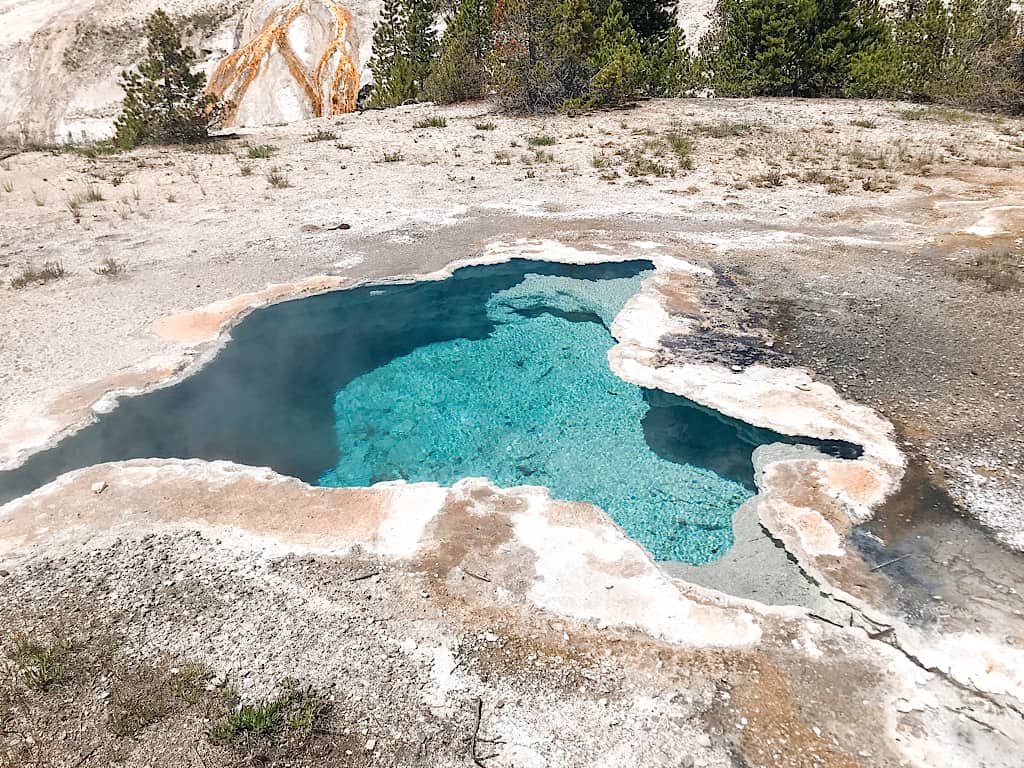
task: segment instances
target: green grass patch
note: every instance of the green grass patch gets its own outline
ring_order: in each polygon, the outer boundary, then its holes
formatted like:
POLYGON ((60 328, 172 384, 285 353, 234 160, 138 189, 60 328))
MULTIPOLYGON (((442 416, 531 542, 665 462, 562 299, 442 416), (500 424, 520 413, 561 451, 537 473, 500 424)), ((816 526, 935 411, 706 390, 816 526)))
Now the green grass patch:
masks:
POLYGON ((676 157, 680 168, 691 170, 695 167, 692 156, 694 149, 694 142, 689 136, 677 131, 671 131, 665 134, 665 140, 671 150, 676 157))
MULTIPOLYGON (((72 645, 68 639, 56 638, 49 641, 34 640, 27 637, 17 637, 8 655, 14 663, 23 682, 31 689, 37 691, 45 691, 68 680, 70 676, 67 664, 72 645)), ((59 268, 63 277, 63 267, 59 268)))
POLYGON ((537 147, 552 146, 558 142, 555 137, 548 135, 534 135, 526 138, 528 145, 532 147, 537 147))
POLYGON ((330 711, 329 702, 318 694, 310 687, 298 687, 293 680, 285 680, 280 694, 248 704, 241 704, 212 727, 210 734, 211 741, 230 746, 248 748, 261 744, 268 745, 310 736, 322 725, 330 711))
POLYGON ((448 123, 445 117, 438 115, 433 115, 414 123, 413 127, 417 129, 439 128, 443 128, 447 127, 448 123))
POLYGON ((277 147, 265 144, 263 145, 250 146, 247 151, 247 157, 250 159, 268 159, 277 151, 277 147))

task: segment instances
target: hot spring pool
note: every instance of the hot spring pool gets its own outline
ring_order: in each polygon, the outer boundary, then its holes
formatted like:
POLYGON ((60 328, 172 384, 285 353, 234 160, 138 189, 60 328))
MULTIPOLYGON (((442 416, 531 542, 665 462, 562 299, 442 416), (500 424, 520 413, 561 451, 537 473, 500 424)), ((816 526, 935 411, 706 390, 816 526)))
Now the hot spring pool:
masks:
POLYGON ((652 269, 649 261, 579 266, 518 260, 503 264, 463 268, 447 280, 360 288, 290 301, 253 312, 231 331, 231 340, 209 364, 180 383, 123 401, 111 413, 11 472, 0 473, 0 502, 26 493, 71 469, 105 461, 150 457, 221 459, 262 466, 326 487, 363 486, 390 480, 452 482, 468 476, 487 476, 500 486, 545 485, 555 498, 595 502, 657 559, 703 564, 721 556, 732 544, 731 515, 754 492, 751 452, 758 444, 794 440, 717 415, 684 399, 624 382, 610 371, 606 356, 614 341, 608 330, 614 317, 652 269))

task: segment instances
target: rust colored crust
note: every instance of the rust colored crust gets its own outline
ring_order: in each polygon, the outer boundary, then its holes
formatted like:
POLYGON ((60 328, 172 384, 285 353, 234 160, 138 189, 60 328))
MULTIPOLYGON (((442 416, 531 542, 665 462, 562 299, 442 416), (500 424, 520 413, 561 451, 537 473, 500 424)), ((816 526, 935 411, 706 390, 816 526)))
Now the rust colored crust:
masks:
POLYGON ((348 52, 349 38, 352 33, 352 16, 345 8, 330 2, 325 2, 334 19, 334 36, 311 73, 307 71, 288 41, 288 32, 291 25, 304 9, 305 2, 301 1, 270 16, 256 36, 220 62, 210 79, 208 92, 226 101, 225 123, 230 124, 235 120, 240 103, 260 72, 265 61, 275 48, 284 59, 292 77, 306 97, 314 115, 320 117, 355 111, 359 87, 359 75, 354 62, 348 52), (329 81, 327 74, 331 60, 337 59, 329 81))
POLYGON ((800 709, 786 674, 765 656, 751 653, 745 660, 750 666, 742 675, 736 674, 740 683, 733 688, 733 695, 738 715, 742 715, 746 721, 742 728, 737 730, 736 737, 742 753, 750 765, 770 765, 776 768, 817 768, 822 765, 831 768, 856 768, 863 763, 813 732, 800 709))
POLYGON ((213 303, 197 310, 185 312, 159 319, 151 325, 150 330, 163 340, 187 344, 196 344, 216 339, 225 325, 241 317, 247 310, 289 298, 328 291, 345 287, 349 281, 341 277, 319 276, 293 283, 274 285, 260 291, 240 295, 228 300, 213 303))
POLYGON ((204 471, 203 462, 140 462, 125 463, 150 471, 150 477, 132 477, 132 482, 114 481, 99 494, 90 490, 93 484, 111 479, 111 465, 98 465, 79 472, 63 486, 40 497, 22 499, 18 511, 0 518, 0 552, 23 552, 32 544, 48 542, 56 530, 64 538, 86 539, 122 528, 137 530, 173 523, 233 527, 294 545, 315 544, 326 549, 348 546, 357 542, 374 543, 393 495, 380 489, 334 489, 309 487, 297 480, 282 479, 274 483, 274 492, 268 495, 268 482, 253 471, 235 468, 220 472, 204 471), (74 507, 73 517, 67 519, 62 510, 74 507), (159 492, 154 494, 152 484, 159 477, 159 492))

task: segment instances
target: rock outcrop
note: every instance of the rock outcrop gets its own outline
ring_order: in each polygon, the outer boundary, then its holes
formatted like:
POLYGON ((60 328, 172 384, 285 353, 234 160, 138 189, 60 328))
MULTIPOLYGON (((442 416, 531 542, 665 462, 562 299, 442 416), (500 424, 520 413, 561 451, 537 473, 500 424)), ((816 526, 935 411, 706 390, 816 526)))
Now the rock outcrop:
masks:
POLYGON ((118 0, 114 2, 57 0, 21 0, 0 6, 0 138, 0 143, 24 144, 94 140, 110 136, 124 96, 118 84, 121 71, 136 64, 144 52, 144 18, 162 6, 182 29, 183 42, 199 52, 201 69, 210 77, 210 88, 232 102, 227 127, 277 124, 353 110, 360 82, 367 79, 373 26, 381 0, 353 0, 342 5, 328 0, 118 0))
POLYGON ((299 0, 295 2, 271 0, 255 3, 244 15, 241 22, 240 45, 219 63, 210 80, 209 89, 228 103, 227 125, 246 126, 293 121, 354 111, 360 85, 359 62, 359 38, 354 17, 346 8, 332 0, 299 0))

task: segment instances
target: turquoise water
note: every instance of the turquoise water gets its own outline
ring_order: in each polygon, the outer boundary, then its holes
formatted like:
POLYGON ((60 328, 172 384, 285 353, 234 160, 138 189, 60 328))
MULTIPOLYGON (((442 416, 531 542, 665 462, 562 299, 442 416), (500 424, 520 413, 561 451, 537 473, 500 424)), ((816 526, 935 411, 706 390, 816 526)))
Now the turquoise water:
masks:
POLYGON ((643 423, 651 408, 643 390, 618 378, 608 367, 607 354, 614 341, 607 327, 647 272, 628 278, 594 281, 561 276, 527 274, 520 284, 492 296, 485 309, 494 329, 483 339, 454 339, 422 346, 352 380, 335 396, 334 409, 340 457, 337 466, 320 477, 320 484, 337 487, 367 485, 384 480, 433 481, 448 485, 464 477, 484 476, 505 487, 527 484, 547 486, 554 497, 596 503, 657 558, 703 564, 723 554, 732 543, 731 515, 753 492, 743 484, 696 465, 661 458, 647 442, 643 423))
MULTIPOLYGON (((224 459, 331 486, 363 485, 399 478, 448 484, 467 476, 487 476, 500 486, 545 485, 556 498, 595 502, 658 558, 703 563, 722 555, 732 543, 730 514, 754 492, 751 453, 758 444, 794 440, 717 414, 658 390, 643 390, 618 379, 607 366, 611 321, 653 267, 649 262, 571 265, 515 260, 509 263, 460 269, 447 280, 355 288, 281 303, 254 312, 232 329, 230 340, 206 367, 174 385, 122 400, 112 412, 16 469, 0 473, 0 503, 29 492, 69 470, 102 462, 148 457, 224 459)), ((816 443, 847 456, 856 446, 816 443)))

